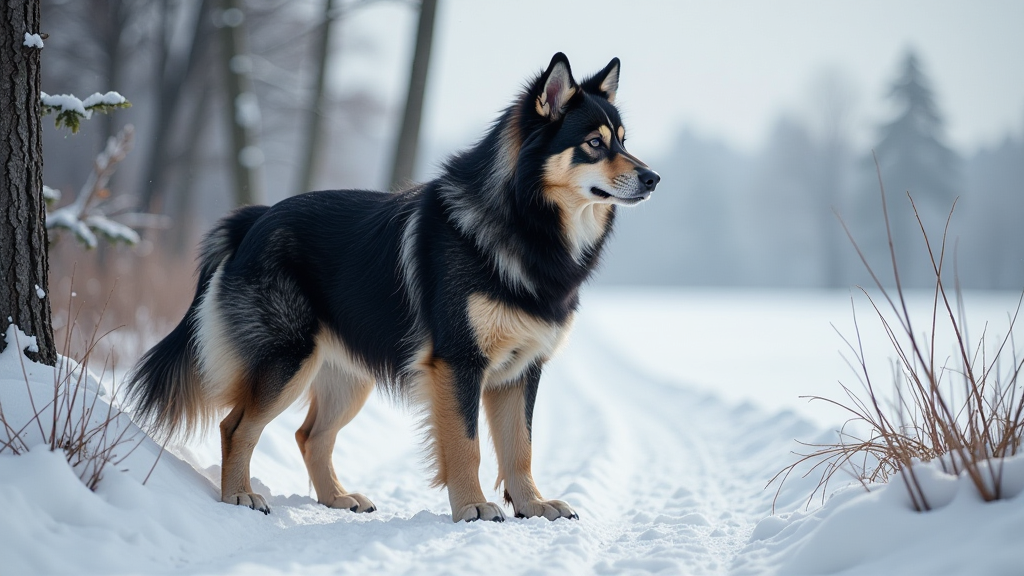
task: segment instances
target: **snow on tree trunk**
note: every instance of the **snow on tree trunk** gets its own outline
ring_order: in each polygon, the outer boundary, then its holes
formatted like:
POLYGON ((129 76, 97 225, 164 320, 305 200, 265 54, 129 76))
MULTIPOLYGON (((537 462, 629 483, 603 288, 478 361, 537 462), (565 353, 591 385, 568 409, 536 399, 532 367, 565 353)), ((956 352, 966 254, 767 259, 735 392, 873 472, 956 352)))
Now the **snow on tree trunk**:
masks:
MULTIPOLYGON (((0 132, 0 326, 4 334, 11 323, 18 325, 27 335, 36 337, 36 350, 29 350, 29 358, 50 365, 56 364, 56 349, 53 336, 49 298, 46 292, 48 284, 48 261, 42 177, 43 168, 40 88, 41 84, 40 48, 25 44, 25 33, 38 34, 40 26, 40 0, 26 0, 17 2, 0 2, 0 132)), ((0 352, 11 344, 0 338, 0 352)))

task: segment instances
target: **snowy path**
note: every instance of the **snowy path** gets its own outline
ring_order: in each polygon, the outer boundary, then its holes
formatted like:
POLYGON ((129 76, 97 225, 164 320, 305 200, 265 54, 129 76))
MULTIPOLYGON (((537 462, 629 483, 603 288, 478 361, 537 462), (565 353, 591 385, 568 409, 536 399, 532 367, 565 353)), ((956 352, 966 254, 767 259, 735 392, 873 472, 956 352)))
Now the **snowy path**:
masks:
MULTIPOLYGON (((230 535, 217 547, 200 546, 179 568, 203 572, 326 572, 346 574, 377 573, 473 573, 492 568, 499 573, 725 573, 757 522, 770 513, 772 491, 763 491, 765 482, 782 466, 793 437, 814 429, 791 414, 768 418, 751 407, 729 408, 716 398, 644 377, 583 321, 571 344, 546 372, 538 401, 535 428, 535 476, 545 496, 569 500, 581 514, 580 522, 511 519, 504 524, 451 524, 444 493, 428 489, 412 415, 377 399, 340 436, 336 457, 344 484, 373 498, 380 512, 362 517, 314 505, 291 434, 301 420, 301 410, 292 410, 268 428, 253 462, 253 472, 275 495, 269 500, 275 511, 269 518, 210 502, 209 513, 238 522, 247 539, 230 535)), ((192 459, 202 464, 216 462, 218 447, 207 441, 192 459)), ((496 472, 492 451, 486 448, 481 477, 486 489, 496 472)))

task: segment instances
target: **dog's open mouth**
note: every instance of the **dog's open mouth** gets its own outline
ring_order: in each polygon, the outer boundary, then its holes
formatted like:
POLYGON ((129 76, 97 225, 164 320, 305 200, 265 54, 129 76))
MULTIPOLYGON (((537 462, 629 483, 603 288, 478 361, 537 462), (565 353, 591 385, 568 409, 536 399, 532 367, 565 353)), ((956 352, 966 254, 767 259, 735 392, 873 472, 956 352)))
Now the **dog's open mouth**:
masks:
POLYGON ((624 204, 629 205, 636 204, 649 198, 650 196, 650 192, 645 192, 638 196, 625 198, 611 194, 597 187, 591 187, 590 192, 595 196, 604 199, 608 199, 612 198, 624 204))

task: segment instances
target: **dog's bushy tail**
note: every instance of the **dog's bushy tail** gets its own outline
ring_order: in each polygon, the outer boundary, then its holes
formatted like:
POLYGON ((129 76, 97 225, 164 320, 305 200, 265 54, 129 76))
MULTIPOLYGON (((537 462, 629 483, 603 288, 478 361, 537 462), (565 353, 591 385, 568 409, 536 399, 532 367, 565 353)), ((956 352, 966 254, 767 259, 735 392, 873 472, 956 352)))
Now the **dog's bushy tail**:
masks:
POLYGON ((168 438, 180 433, 186 437, 197 430, 217 408, 204 395, 204 387, 200 370, 196 335, 199 306, 214 274, 223 261, 232 256, 256 221, 268 210, 268 206, 248 206, 236 210, 221 220, 204 238, 200 246, 197 289, 193 300, 181 323, 143 356, 127 378, 127 397, 137 423, 146 428, 158 438, 168 438))

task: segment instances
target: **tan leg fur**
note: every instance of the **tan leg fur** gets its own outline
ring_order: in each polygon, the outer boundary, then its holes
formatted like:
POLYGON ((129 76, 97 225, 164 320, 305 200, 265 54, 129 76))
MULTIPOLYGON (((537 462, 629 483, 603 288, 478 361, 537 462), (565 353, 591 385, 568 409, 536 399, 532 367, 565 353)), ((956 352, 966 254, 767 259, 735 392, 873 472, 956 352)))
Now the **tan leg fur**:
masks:
POLYGON ((250 390, 250 383, 240 377, 235 380, 231 397, 238 399, 228 404, 234 407, 220 425, 222 444, 222 502, 245 506, 267 513, 271 512, 264 497, 253 492, 250 481, 250 466, 251 456, 265 426, 288 407, 306 388, 319 369, 319 359, 314 357, 307 360, 270 406, 262 406, 255 401, 250 390))
POLYGON ((558 500, 543 500, 536 486, 531 471, 532 446, 525 413, 525 386, 521 383, 484 389, 483 400, 498 460, 499 474, 495 488, 504 483, 506 501, 513 505, 517 517, 527 517, 542 516, 550 520, 561 518, 579 518, 574 510, 565 502, 558 500))
POLYGON ((430 426, 433 437, 437 469, 436 484, 447 486, 454 522, 480 520, 504 521, 504 515, 499 505, 486 501, 479 480, 480 451, 479 435, 469 438, 463 417, 460 412, 454 389, 455 383, 453 371, 445 362, 435 359, 425 369, 425 382, 430 400, 430 426))
POLYGON ((373 388, 374 381, 365 377, 356 377, 330 366, 324 366, 311 387, 311 401, 306 419, 295 435, 319 502, 333 508, 346 509, 356 512, 373 512, 376 508, 370 500, 361 494, 348 492, 342 485, 337 476, 332 461, 332 453, 339 430, 351 421, 365 403, 373 388))

